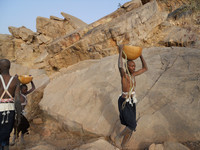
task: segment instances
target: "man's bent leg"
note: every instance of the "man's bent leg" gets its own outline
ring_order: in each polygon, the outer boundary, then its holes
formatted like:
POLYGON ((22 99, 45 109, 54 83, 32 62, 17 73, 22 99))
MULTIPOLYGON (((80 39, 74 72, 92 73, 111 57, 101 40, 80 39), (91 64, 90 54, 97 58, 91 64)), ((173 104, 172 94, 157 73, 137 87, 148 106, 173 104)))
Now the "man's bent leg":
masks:
POLYGON ((118 134, 115 138, 115 143, 118 148, 121 148, 123 142, 126 135, 127 135, 130 131, 132 135, 132 130, 131 130, 127 127, 125 127, 122 132, 118 134), (120 139, 123 137, 123 140, 120 139), (121 143, 121 141, 122 141, 122 142, 121 143))
POLYGON ((24 139, 24 135, 25 134, 21 133, 21 141, 20 139, 21 144, 24 144, 25 143, 24 139))
POLYGON ((126 127, 124 132, 123 135, 124 136, 121 144, 121 147, 124 148, 127 143, 130 139, 132 135, 132 132, 134 131, 131 130, 127 127, 126 127))
POLYGON ((10 144, 11 146, 15 145, 16 135, 15 133, 13 137, 13 138, 10 144))
POLYGON ((114 140, 115 140, 115 143, 118 148, 121 148, 121 140, 122 142, 121 138, 124 136, 125 132, 127 129, 126 128, 128 127, 125 127, 122 132, 121 132, 116 136, 114 140))

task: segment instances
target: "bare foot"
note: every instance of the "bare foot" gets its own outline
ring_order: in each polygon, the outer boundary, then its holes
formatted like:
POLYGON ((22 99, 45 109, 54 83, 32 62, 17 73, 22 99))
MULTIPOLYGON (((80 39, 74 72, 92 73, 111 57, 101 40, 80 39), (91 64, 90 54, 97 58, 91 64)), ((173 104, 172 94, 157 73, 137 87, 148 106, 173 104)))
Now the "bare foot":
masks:
POLYGON ((24 138, 25 137, 21 136, 20 144, 23 144, 21 145, 25 144, 24 138))
POLYGON ((14 146, 15 145, 15 141, 16 137, 14 134, 11 144, 10 142, 10 146, 14 146))
POLYGON ((121 144, 121 140, 122 140, 120 136, 118 135, 117 135, 114 140, 116 147, 119 147, 117 148, 122 149, 121 144))

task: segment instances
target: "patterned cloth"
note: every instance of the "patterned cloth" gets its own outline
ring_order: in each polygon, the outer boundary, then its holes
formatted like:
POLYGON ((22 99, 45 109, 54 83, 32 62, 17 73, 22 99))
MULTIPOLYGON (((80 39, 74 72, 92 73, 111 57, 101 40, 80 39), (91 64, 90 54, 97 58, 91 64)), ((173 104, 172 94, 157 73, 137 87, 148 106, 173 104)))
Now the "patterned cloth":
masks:
POLYGON ((0 99, 0 103, 8 103, 9 102, 14 103, 14 99, 12 98, 9 98, 5 99, 0 99))

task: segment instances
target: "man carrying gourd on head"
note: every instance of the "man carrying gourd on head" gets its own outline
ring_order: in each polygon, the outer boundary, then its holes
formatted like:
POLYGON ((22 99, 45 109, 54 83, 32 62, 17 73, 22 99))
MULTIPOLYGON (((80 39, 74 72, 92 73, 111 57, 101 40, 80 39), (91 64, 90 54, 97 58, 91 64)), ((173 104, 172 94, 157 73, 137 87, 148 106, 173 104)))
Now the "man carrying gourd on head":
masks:
POLYGON ((136 107, 135 103, 137 102, 135 91, 136 84, 135 80, 135 76, 138 76, 148 70, 147 65, 142 55, 140 55, 140 59, 142 64, 142 68, 136 71, 135 70, 136 66, 134 61, 132 60, 127 60, 126 65, 126 70, 124 70, 123 66, 122 55, 126 55, 123 51, 124 46, 122 45, 118 45, 119 51, 118 66, 121 78, 122 92, 122 93, 118 100, 118 106, 120 115, 120 119, 121 123, 122 124, 126 126, 124 130, 118 135, 115 138, 116 146, 124 148, 126 144, 129 140, 131 136, 133 131, 135 131, 137 125, 136 120, 136 107), (120 141, 122 137, 122 142, 120 142, 120 141))
POLYGON ((28 129, 30 126, 28 120, 26 119, 26 115, 25 108, 28 102, 27 97, 27 95, 34 91, 35 90, 35 86, 32 80, 31 81, 31 85, 32 87, 29 91, 27 85, 25 84, 21 84, 20 87, 20 97, 22 110, 21 117, 21 122, 17 127, 17 124, 14 125, 14 135, 12 141, 10 145, 13 146, 15 143, 16 138, 18 137, 20 132, 21 132, 21 136, 20 140, 21 144, 24 144, 24 134, 27 133, 28 133, 28 129))

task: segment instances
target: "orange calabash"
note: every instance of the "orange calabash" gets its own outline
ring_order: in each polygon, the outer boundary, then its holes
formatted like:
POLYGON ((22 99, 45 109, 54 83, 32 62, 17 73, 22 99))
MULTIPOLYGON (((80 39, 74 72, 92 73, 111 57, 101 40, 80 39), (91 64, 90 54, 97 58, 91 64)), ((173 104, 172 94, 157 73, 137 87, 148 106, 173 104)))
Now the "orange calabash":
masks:
MULTIPOLYGON (((125 45, 123 46, 123 50, 127 57, 127 60, 134 60, 141 56, 142 52, 142 48, 137 46, 125 45)), ((125 57, 124 53, 123 55, 122 55, 124 59, 125 57)))
POLYGON ((22 75, 18 76, 18 78, 22 84, 27 84, 31 82, 33 78, 31 75, 22 75))

